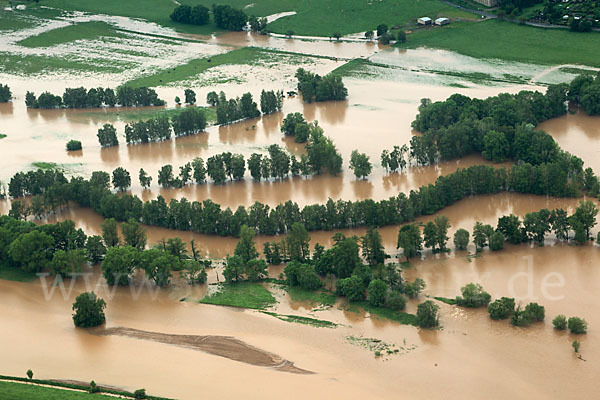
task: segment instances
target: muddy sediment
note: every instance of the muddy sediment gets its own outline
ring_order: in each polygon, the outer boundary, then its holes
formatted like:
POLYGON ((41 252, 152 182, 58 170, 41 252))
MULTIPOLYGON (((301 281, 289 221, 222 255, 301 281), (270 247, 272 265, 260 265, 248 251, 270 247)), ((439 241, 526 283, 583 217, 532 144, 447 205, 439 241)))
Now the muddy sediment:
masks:
POLYGON ((105 328, 88 330, 91 334, 103 336, 116 335, 157 342, 191 349, 205 352, 214 355, 232 360, 257 366, 272 368, 284 372, 299 374, 314 374, 314 372, 302 369, 295 366, 293 362, 282 358, 272 353, 259 349, 233 337, 227 336, 193 335, 170 334, 157 332, 153 332, 124 327, 115 327, 111 328, 105 328))

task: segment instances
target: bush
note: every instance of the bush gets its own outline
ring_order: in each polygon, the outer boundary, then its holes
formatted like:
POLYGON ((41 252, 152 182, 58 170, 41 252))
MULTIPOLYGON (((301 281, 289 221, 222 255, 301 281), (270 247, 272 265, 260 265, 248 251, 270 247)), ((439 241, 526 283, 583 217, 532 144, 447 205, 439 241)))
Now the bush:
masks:
POLYGON ((100 392, 100 387, 99 389, 95 382, 95 381, 92 380, 90 383, 88 391, 90 393, 96 393, 100 392))
POLYGON ((530 315, 532 320, 543 321, 545 317, 545 307, 541 306, 536 303, 529 303, 525 308, 525 312, 529 314, 530 315))
POLYGON ((353 275, 351 277, 340 279, 336 282, 336 291, 339 295, 347 297, 351 301, 357 301, 364 300, 364 296, 365 288, 363 280, 359 276, 353 275))
POLYGON ((567 327, 567 320, 565 316, 565 315, 560 314, 555 317, 552 322, 555 329, 560 330, 565 330, 567 327))
POLYGON ((503 234, 499 231, 495 231, 490 237, 489 241, 489 245, 491 250, 494 251, 502 250, 504 245, 505 238, 503 234))
POLYGON ((586 321, 585 320, 578 317, 570 317, 567 324, 568 328, 571 333, 580 334, 586 334, 588 325, 586 321))
POLYGON ((146 399, 146 394, 145 389, 139 389, 134 392, 134 398, 137 399, 146 399))
POLYGON ((574 350, 575 353, 579 353, 580 345, 580 343, 576 340, 572 342, 572 346, 574 350))
POLYGON ((399 290, 388 290, 386 294, 385 301, 385 307, 390 309, 396 311, 404 310, 406 306, 406 299, 399 290))
POLYGON ((424 289, 426 285, 424 281, 420 278, 416 278, 414 282, 407 282, 405 285, 404 291, 406 295, 410 298, 417 298, 422 290, 424 289))
POLYGON ((496 300, 488 306, 488 310, 490 317, 494 320, 499 320, 508 318, 514 311, 515 306, 515 302, 513 298, 502 297, 502 298, 496 300))
POLYGON ((525 311, 526 310, 522 310, 518 307, 513 314, 510 321, 513 326, 517 326, 522 327, 528 326, 531 322, 532 319, 530 314, 525 311))
POLYGON ((31 380, 33 378, 33 374, 34 375, 32 370, 30 369, 28 369, 26 373, 28 378, 31 380))
POLYGON ((418 305, 416 314, 417 320, 418 325, 423 328, 430 328, 435 327, 439 325, 438 313, 439 307, 431 301, 428 300, 418 305))
POLYGON ((454 244, 457 250, 466 250, 467 247, 469 242, 469 232, 466 230, 461 228, 456 231, 454 235, 454 244))
POLYGON ((491 295, 483 290, 482 286, 480 284, 470 283, 465 286, 461 288, 462 297, 457 295, 456 300, 456 304, 463 307, 475 308, 484 306, 488 305, 491 299, 491 295))
POLYGON ((66 145, 66 150, 69 151, 74 151, 81 150, 82 148, 82 146, 81 141, 75 140, 70 140, 66 145))
POLYGON ((77 297, 72 307, 75 312, 73 315, 73 320, 76 327, 94 327, 103 324, 105 320, 104 308, 106 307, 106 302, 102 299, 96 297, 95 293, 91 292, 84 292, 77 297))

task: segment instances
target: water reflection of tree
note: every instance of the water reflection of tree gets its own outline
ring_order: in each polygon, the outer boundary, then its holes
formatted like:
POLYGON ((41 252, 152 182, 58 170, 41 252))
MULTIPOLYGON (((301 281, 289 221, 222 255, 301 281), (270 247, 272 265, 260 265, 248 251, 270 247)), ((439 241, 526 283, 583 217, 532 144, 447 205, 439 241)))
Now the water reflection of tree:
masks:
POLYGON ((311 121, 317 119, 332 125, 336 124, 340 124, 344 122, 346 115, 346 111, 348 107, 348 100, 344 101, 333 101, 309 103, 303 103, 303 113, 306 120, 311 121), (318 110, 318 117, 315 116, 318 110))

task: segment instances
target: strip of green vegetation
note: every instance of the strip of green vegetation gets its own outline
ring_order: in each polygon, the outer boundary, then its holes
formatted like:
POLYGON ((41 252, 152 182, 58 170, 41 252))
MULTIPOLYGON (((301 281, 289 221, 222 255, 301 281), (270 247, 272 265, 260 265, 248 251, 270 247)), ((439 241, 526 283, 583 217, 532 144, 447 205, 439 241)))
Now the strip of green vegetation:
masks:
POLYGON ((5 280, 21 282, 28 282, 33 281, 36 277, 36 273, 26 272, 19 268, 15 268, 8 266, 0 265, 0 279, 5 280))
MULTIPOLYGON (((99 393, 92 394, 87 392, 91 386, 50 380, 31 379, 20 377, 6 376, 0 375, 0 380, 8 380, 17 382, 0 382, 0 399, 5 399, 62 400, 98 398, 99 399, 114 399, 116 396, 105 396, 99 393), (19 382, 35 383, 55 387, 51 388, 24 384, 19 382), (59 388, 76 389, 86 391, 86 393, 82 393, 61 389, 59 388)), ((102 393, 117 395, 117 397, 124 396, 131 398, 135 397, 133 393, 125 391, 105 388, 100 388, 102 393)), ((167 398, 149 395, 146 394, 145 399, 152 400, 172 400, 167 398)))
MULTIPOLYGON (((188 107, 179 107, 175 108, 150 108, 130 109, 124 110, 116 109, 93 111, 86 112, 81 115, 95 119, 101 119, 110 122, 118 121, 129 122, 143 120, 147 120, 153 118, 166 116, 170 118, 183 112, 188 107)), ((216 109, 209 107, 199 107, 204 111, 209 124, 216 122, 216 109)))
POLYGON ((361 309, 367 311, 372 315, 397 322, 406 325, 418 326, 416 315, 400 311, 396 311, 386 308, 373 306, 366 301, 355 301, 346 306, 345 310, 351 312, 360 313, 361 309))
POLYGON ((164 86, 170 83, 183 81, 192 78, 209 69, 222 65, 228 65, 232 64, 239 65, 250 65, 269 58, 273 57, 274 52, 270 51, 264 51, 260 49, 251 47, 243 47, 226 53, 204 58, 191 60, 185 64, 180 65, 170 69, 158 71, 151 75, 140 77, 126 83, 128 86, 139 87, 143 86, 148 87, 164 86))
POLYGON ((342 35, 370 30, 374 30, 379 24, 384 23, 391 27, 397 26, 402 27, 415 25, 417 18, 424 16, 435 18, 444 14, 452 15, 473 15, 464 11, 456 9, 437 0, 421 0, 417 1, 403 0, 370 1, 360 0, 333 0, 316 2, 304 0, 288 0, 290 8, 298 14, 279 19, 269 24, 268 29, 274 32, 284 34, 289 31, 293 31, 297 35, 332 36, 336 31, 342 35))
POLYGON ((454 305, 456 304, 456 300, 454 299, 442 297, 434 297, 434 299, 439 301, 450 305, 454 305))
POLYGON ((207 296, 200 300, 199 303, 227 306, 264 310, 274 305, 277 301, 271 292, 261 283, 242 282, 238 283, 220 284, 217 292, 207 296))
POLYGON ((294 323, 298 323, 308 325, 315 327, 335 328, 339 325, 330 321, 322 320, 308 317, 293 315, 286 315, 278 314, 273 312, 261 311, 264 313, 286 322, 294 323))
POLYGON ((426 47, 450 50, 466 55, 479 58, 492 58, 540 64, 558 64, 575 63, 593 66, 600 66, 600 59, 597 55, 597 50, 600 46, 600 33, 580 33, 559 29, 545 29, 522 25, 496 20, 489 20, 477 23, 458 22, 436 29, 422 29, 408 36, 408 41, 400 46, 411 48, 426 47))
POLYGON ((107 60, 93 59, 77 60, 60 57, 35 55, 21 55, 4 52, 0 52, 0 59, 3 61, 0 64, 0 72, 11 74, 37 74, 46 71, 55 73, 59 71, 94 72, 118 73, 134 67, 131 63, 121 62, 114 60, 107 60))
POLYGON ((56 169, 58 165, 59 164, 57 164, 53 162, 44 162, 38 161, 40 162, 33 162, 32 165, 36 168, 45 170, 56 169))
POLYGON ((8 136, 5 134, 0 134, 0 139, 6 138, 8 136))
POLYGON ((308 301, 314 304, 326 307, 330 307, 334 305, 336 301, 336 297, 334 294, 323 291, 316 291, 308 290, 297 286, 289 287, 285 288, 293 301, 308 301))
POLYGON ((23 18, 13 11, 0 10, 0 31, 14 31, 31 27, 33 26, 33 22, 29 20, 23 18))
MULTIPOLYGON (((374 338, 370 338, 351 336, 347 336, 346 339, 352 345, 364 348, 374 353, 375 357, 388 356, 397 354, 401 351, 393 344, 387 343, 379 339, 374 338)), ((414 345, 407 349, 401 346, 401 349, 405 352, 412 350, 417 347, 414 345)))
POLYGON ((110 396, 91 394, 83 392, 77 392, 65 389, 58 389, 32 385, 28 385, 24 383, 0 382, 0 399, 16 399, 39 400, 73 400, 96 399, 114 399, 114 397, 110 396))
POLYGON ((43 32, 37 35, 28 37, 18 42, 19 45, 32 48, 48 47, 60 44, 72 42, 78 40, 88 40, 97 39, 103 37, 126 37, 121 33, 117 32, 112 25, 101 21, 90 21, 75 24, 43 32))

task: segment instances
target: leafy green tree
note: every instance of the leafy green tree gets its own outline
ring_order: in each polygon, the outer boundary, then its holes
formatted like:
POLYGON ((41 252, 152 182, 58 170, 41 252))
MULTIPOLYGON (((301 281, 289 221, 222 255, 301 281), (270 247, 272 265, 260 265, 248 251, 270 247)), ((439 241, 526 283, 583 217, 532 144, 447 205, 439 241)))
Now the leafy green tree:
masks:
POLYGON ((81 141, 75 140, 70 140, 66 145, 66 150, 69 151, 77 151, 82 149, 82 146, 81 141))
POLYGON ((237 282, 241 280, 245 271, 245 267, 243 259, 239 256, 228 257, 226 263, 225 268, 223 272, 223 276, 224 276, 227 282, 237 282))
POLYGON ((438 313, 439 307, 430 300, 428 300, 418 305, 417 310, 416 316, 417 320, 417 324, 422 328, 431 328, 435 327, 439 325, 439 320, 438 313))
POLYGON ((379 24, 376 29, 377 35, 377 36, 381 36, 383 34, 387 33, 389 29, 387 25, 383 23, 381 24, 379 24))
POLYGON ((494 251, 502 250, 504 246, 504 242, 505 240, 504 236, 501 232, 497 231, 495 231, 490 237, 489 241, 489 245, 491 250, 494 251))
POLYGON ((150 250, 143 251, 140 256, 141 260, 140 264, 143 266, 147 278, 155 283, 157 286, 164 287, 169 285, 172 276, 171 271, 174 270, 179 269, 180 266, 179 259, 175 256, 167 252, 156 249, 148 249, 150 250))
POLYGON ((32 370, 30 369, 28 369, 26 375, 27 373, 27 377, 31 380, 33 378, 34 374, 32 370))
POLYGON ((434 221, 436 232, 436 242, 440 251, 446 250, 446 244, 449 239, 447 235, 448 230, 451 226, 447 217, 445 216, 435 216, 434 221))
POLYGON ((502 297, 489 304, 488 309, 489 314, 491 319, 495 320, 499 320, 506 319, 514 312, 515 306, 515 302, 513 298, 502 297))
POLYGON ((188 283, 192 285, 199 283, 206 283, 207 279, 207 273, 203 263, 199 261, 193 260, 186 260, 184 265, 185 271, 184 276, 188 283))
POLYGON ((260 259, 252 259, 246 263, 245 269, 245 273, 248 280, 252 282, 261 281, 259 280, 265 279, 268 275, 268 265, 264 260, 260 259))
POLYGON ((314 290, 318 289, 323 285, 317 274, 314 266, 296 261, 291 261, 284 270, 284 272, 287 281, 290 286, 299 286, 308 290, 314 290))
POLYGON ((286 241, 291 260, 303 262, 307 261, 310 257, 310 252, 309 247, 310 237, 304 225, 298 222, 294 222, 286 238, 286 241))
POLYGON ((105 322, 105 317, 104 310, 106 306, 106 302, 102 299, 97 297, 94 292, 85 292, 77 296, 72 308, 74 312, 73 319, 75 326, 85 328, 99 326, 105 322))
POLYGON ((17 266, 27 272, 37 272, 41 271, 43 267, 49 264, 52 258, 55 241, 52 237, 37 230, 26 233, 23 233, 16 237, 8 247, 8 255, 17 266))
POLYGON ((424 281, 420 278, 416 278, 413 282, 406 282, 404 289, 405 294, 410 298, 417 298, 426 285, 424 281))
POLYGON ((567 327, 567 320, 565 316, 566 315, 560 314, 554 318, 552 322, 555 329, 560 330, 565 330, 567 327))
POLYGON ((525 308, 525 312, 529 314, 531 316, 532 320, 543 321, 545 317, 545 308, 536 303, 532 303, 534 302, 528 304, 525 308))
POLYGON ((487 133, 484 137, 484 149, 482 154, 485 158, 494 162, 504 162, 508 157, 510 153, 510 145, 504 133, 492 130, 487 133))
POLYGON ((349 167, 351 168, 357 178, 362 179, 366 178, 370 174, 372 170, 372 166, 367 155, 363 153, 359 153, 358 150, 353 150, 351 154, 349 167))
POLYGON ((385 307, 395 311, 400 311, 405 309, 406 305, 406 299, 399 290, 389 290, 386 292, 385 303, 385 307))
POLYGON ((287 114, 285 118, 283 119, 281 127, 281 131, 287 136, 296 136, 296 129, 299 124, 307 124, 303 116, 300 112, 296 112, 287 114))
POLYGON ((374 266, 380 264, 384 264, 385 260, 390 257, 385 251, 380 233, 374 228, 369 228, 364 236, 362 236, 360 241, 361 245, 362 255, 370 266, 374 266))
POLYGON ((212 91, 207 94, 207 98, 206 100, 208 104, 214 107, 215 106, 219 103, 219 98, 218 94, 214 91, 212 91))
POLYGON ((252 178, 257 181, 260 181, 262 176, 261 172, 262 156, 262 155, 255 153, 253 153, 248 160, 248 168, 250 171, 252 178))
POLYGON ((111 247, 118 246, 119 242, 119 237, 117 229, 117 221, 113 218, 108 218, 103 221, 100 226, 101 227, 102 235, 103 240, 106 247, 111 247))
POLYGON ((359 246, 353 238, 345 238, 340 241, 333 247, 332 260, 332 264, 334 268, 334 272, 337 278, 344 278, 349 277, 357 266, 360 265, 359 250, 359 246))
POLYGON ((188 104, 195 104, 196 102, 196 94, 193 90, 188 88, 184 90, 185 103, 188 104))
POLYGON ((590 238, 590 231, 596 224, 596 217, 598 213, 598 209, 594 203, 590 199, 585 201, 580 201, 578 206, 572 218, 572 219, 576 224, 579 223, 585 232, 586 238, 590 238))
POLYGON ((91 185, 96 186, 101 188, 110 189, 110 174, 104 171, 93 171, 89 182, 90 182, 91 185))
POLYGON ((567 325, 570 332, 576 334, 586 334, 587 332, 588 325, 584 318, 582 319, 578 317, 570 317, 568 320, 567 325))
POLYGON ((234 31, 241 31, 246 25, 248 18, 246 14, 241 10, 233 8, 228 5, 215 5, 213 4, 212 8, 214 21, 218 28, 234 31))
POLYGON ((54 275, 62 275, 62 276, 71 274, 81 272, 86 260, 85 251, 82 249, 69 250, 71 251, 59 250, 55 251, 53 255, 52 261, 50 264, 50 269, 54 275))
POLYGON ((147 174, 143 168, 140 168, 139 173, 139 180, 140 184, 143 188, 147 188, 151 185, 152 177, 147 175, 147 174))
POLYGON ((382 306, 385 302, 387 286, 383 280, 378 279, 374 279, 369 283, 368 288, 368 300, 371 305, 376 306, 382 306))
POLYGON ((196 157, 192 162, 193 172, 193 176, 194 180, 197 184, 204 183, 206 180, 206 174, 207 172, 204 164, 204 160, 200 157, 196 157))
POLYGON ((0 84, 0 103, 3 102, 7 102, 11 101, 12 97, 12 94, 10 89, 8 85, 4 85, 0 84))
MULTIPOLYGON (((190 24, 199 25, 204 25, 208 24, 210 18, 209 15, 209 9, 202 5, 196 5, 191 8, 189 18, 190 24)), ((191 104, 196 103, 195 102, 189 103, 191 104)))
POLYGON ((434 253, 436 251, 437 237, 437 230, 434 222, 430 221, 424 227, 423 234, 424 244, 426 248, 431 248, 434 253))
POLYGON ((403 254, 406 258, 408 263, 410 258, 415 257, 419 254, 422 249, 422 245, 423 241, 419 228, 416 224, 408 224, 400 228, 398 235, 397 244, 397 248, 401 248, 403 250, 403 254))
POLYGON ((407 40, 406 32, 404 30, 400 29, 397 34, 397 42, 400 43, 405 43, 407 40))
POLYGON ((181 261, 187 257, 186 243, 179 237, 174 238, 169 238, 166 242, 163 247, 164 251, 172 255, 181 261))
POLYGON ((521 243, 525 240, 525 236, 524 229, 521 224, 519 217, 512 214, 508 216, 501 217, 498 221, 497 230, 502 233, 504 237, 512 243, 517 244, 521 243))
POLYGON ((133 247, 139 250, 143 250, 145 248, 147 239, 146 236, 146 232, 142 225, 137 221, 132 218, 131 217, 128 221, 121 224, 121 228, 125 244, 129 246, 133 247))
POLYGON ((488 305, 491 299, 491 295, 483 290, 483 288, 480 284, 470 283, 461 288, 462 296, 456 296, 456 304, 460 306, 474 308, 480 307, 488 305))
POLYGON ((124 246, 122 247, 109 247, 101 266, 102 267, 103 275, 108 285, 127 285, 138 263, 139 255, 139 251, 131 246, 124 246))
POLYGON ((454 244, 457 250, 466 250, 469 242, 469 233, 466 229, 460 228, 455 232, 454 237, 454 244))
POLYGON ((168 164, 163 166, 162 166, 158 173, 158 183, 164 188, 171 187, 175 185, 175 179, 173 173, 173 169, 172 165, 168 164))
POLYGON ((362 278, 355 275, 350 276, 350 277, 337 280, 336 283, 336 291, 339 295, 347 297, 349 301, 357 301, 364 300, 365 296, 365 286, 362 278))
POLYGON ((127 189, 131 186, 131 178, 129 172, 122 168, 123 167, 119 167, 113 170, 112 177, 112 183, 114 187, 120 191, 123 191, 127 189))
POLYGON ((88 236, 86 243, 86 248, 87 258, 92 264, 96 264, 102 261, 107 250, 103 243, 101 236, 95 235, 91 235, 93 236, 88 236))
POLYGON ((486 234, 484 225, 480 222, 476 222, 473 229, 473 241, 475 245, 476 249, 476 251, 478 251, 487 245, 488 239, 487 235, 486 234))
POLYGON ((99 142, 102 147, 107 147, 114 146, 118 145, 118 141, 115 127, 111 124, 104 124, 102 128, 98 129, 97 135, 99 142))
POLYGON ((240 257, 245 266, 249 261, 258 258, 258 252, 256 249, 254 240, 255 232, 250 228, 246 225, 242 225, 240 232, 240 239, 238 242, 234 251, 234 255, 240 257))
POLYGON ((514 312, 511 317, 510 321, 513 326, 524 327, 530 325, 532 321, 532 316, 524 310, 522 310, 519 305, 514 312))
POLYGON ((371 29, 370 31, 366 31, 365 34, 365 39, 370 41, 372 40, 374 36, 374 33, 371 29))
POLYGON ((257 103, 253 101, 254 100, 250 92, 243 94, 240 100, 240 104, 241 112, 244 118, 254 118, 260 116, 260 112, 258 109, 257 103))

